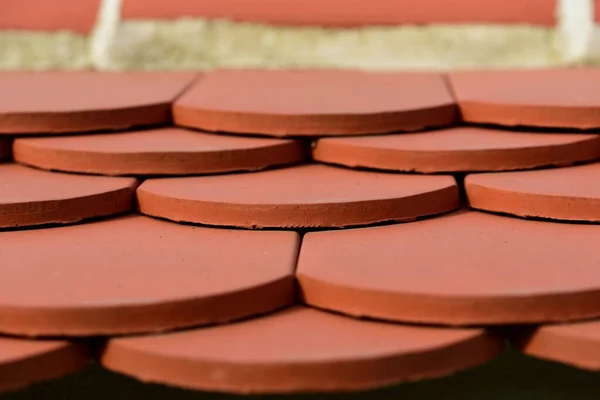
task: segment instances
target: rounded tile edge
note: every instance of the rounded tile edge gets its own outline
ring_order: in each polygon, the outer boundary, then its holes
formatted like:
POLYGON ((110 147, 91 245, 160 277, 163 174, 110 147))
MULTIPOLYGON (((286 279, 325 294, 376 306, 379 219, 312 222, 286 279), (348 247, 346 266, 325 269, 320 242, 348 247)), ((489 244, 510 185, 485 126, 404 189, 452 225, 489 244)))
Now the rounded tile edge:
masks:
POLYGON ((467 149, 457 150, 434 150, 388 149, 381 147, 362 146, 356 143, 344 143, 343 138, 323 138, 317 139, 312 149, 312 156, 315 161, 352 168, 366 168, 381 171, 429 173, 475 173, 530 170, 540 168, 569 166, 576 163, 593 161, 600 158, 600 135, 589 134, 590 138, 567 144, 553 145, 542 145, 534 147, 471 150, 467 149))
MULTIPOLYGON (((183 358, 152 351, 151 345, 149 349, 129 343, 127 338, 110 340, 100 361, 104 367, 115 372, 131 376, 144 382, 165 384, 190 390, 212 391, 239 394, 276 394, 346 392, 370 390, 407 382, 447 376, 462 370, 485 364, 500 355, 505 349, 504 340, 498 335, 479 329, 470 329, 471 333, 450 343, 440 344, 423 351, 397 351, 391 354, 365 356, 354 359, 343 358, 313 362, 291 362, 286 358, 279 362, 252 363, 248 362, 229 362, 209 357, 205 359, 183 358), (261 376, 269 376, 267 384, 261 376)), ((424 328, 442 330, 445 328, 424 328)))
POLYGON ((275 137, 314 137, 368 135, 384 134, 399 131, 416 131, 428 128, 452 126, 458 121, 458 107, 453 103, 420 109, 407 111, 348 116, 342 115, 307 115, 301 116, 271 115, 267 116, 260 114, 197 109, 193 107, 180 104, 176 102, 173 107, 173 120, 176 125, 189 128, 199 129, 211 132, 227 132, 243 135, 257 135, 275 137))
POLYGON ((474 209, 522 218, 537 218, 556 221, 589 222, 600 223, 600 199, 587 198, 511 191, 486 185, 485 178, 489 174, 473 174, 467 176, 464 181, 465 192, 469 206, 474 209))
POLYGON ((267 228, 341 228, 361 226, 392 222, 405 222, 455 211, 460 206, 459 189, 454 177, 445 187, 407 197, 387 199, 376 199, 372 201, 358 201, 336 204, 307 204, 300 207, 296 204, 286 205, 248 204, 191 200, 187 201, 146 190, 149 180, 140 185, 136 191, 140 212, 148 216, 167 219, 175 222, 250 229, 267 228), (403 212, 403 208, 412 208, 412 213, 403 212), (222 216, 225 209, 227 216, 222 216))
POLYGON ((238 172, 257 171, 273 167, 292 165, 306 160, 310 153, 305 144, 296 140, 287 140, 277 144, 249 149, 239 149, 223 151, 209 151, 202 153, 165 152, 164 154, 159 153, 125 154, 114 154, 101 152, 81 151, 65 149, 44 149, 30 144, 31 138, 21 138, 14 141, 14 159, 20 163, 47 170, 111 176, 175 176, 216 174, 238 172))
POLYGON ((595 371, 600 371, 600 322, 596 321, 556 325, 539 326, 532 331, 517 333, 511 337, 511 343, 522 352, 530 356, 571 366, 576 368, 595 371), (579 334, 576 330, 587 326, 594 328, 598 333, 595 339, 579 334))
MULTIPOLYGON (((85 343, 65 342, 53 342, 46 343, 40 342, 39 345, 47 348, 36 353, 33 349, 12 362, 0 361, 0 393, 11 392, 23 389, 32 384, 55 379, 76 372, 85 368, 91 360, 90 350, 85 343)), ((27 339, 9 338, 4 339, 0 338, 0 348, 3 341, 17 341, 26 344, 30 342, 32 347, 38 344, 27 339)))

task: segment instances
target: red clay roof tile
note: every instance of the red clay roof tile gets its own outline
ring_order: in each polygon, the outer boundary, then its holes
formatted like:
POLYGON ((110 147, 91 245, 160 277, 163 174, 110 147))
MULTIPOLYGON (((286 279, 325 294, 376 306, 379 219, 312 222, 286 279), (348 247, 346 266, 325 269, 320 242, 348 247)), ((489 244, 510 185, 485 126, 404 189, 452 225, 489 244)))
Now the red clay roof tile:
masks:
MULTIPOLYGON (((474 72, 452 75, 468 77, 458 100, 475 94, 481 106, 474 115, 487 123, 572 128, 556 134, 537 129, 527 132, 463 126, 426 132, 356 137, 341 136, 453 124, 457 109, 441 75, 340 72, 218 72, 185 93, 194 124, 209 114, 212 129, 286 136, 315 136, 314 157, 323 162, 392 170, 384 174, 312 163, 256 172, 240 172, 299 162, 308 151, 305 141, 212 134, 171 127, 171 105, 194 79, 194 74, 1 73, 0 81, 0 156, 7 156, 14 136, 14 159, 41 168, 91 174, 160 175, 238 173, 149 179, 137 190, 141 212, 170 220, 220 226, 216 228, 192 226, 137 215, 51 228, 39 225, 108 216, 132 210, 136 179, 90 176, 44 171, 11 163, 0 164, 0 333, 22 335, 108 336, 105 367, 143 379, 191 388, 242 393, 358 390, 448 373, 492 359, 502 349, 501 339, 483 331, 416 327, 399 322, 457 325, 565 322, 600 316, 600 285, 598 243, 600 239, 600 193, 596 193, 600 164, 540 170, 467 175, 465 189, 472 207, 515 215, 559 219, 568 223, 534 221, 467 210, 435 217, 459 207, 459 188, 453 176, 404 174, 397 171, 459 172, 496 171, 570 165, 600 157, 599 135, 578 132, 599 122, 600 97, 592 92, 599 69, 566 71, 474 72), (307 233, 300 244, 300 233, 221 228, 337 228, 425 217, 430 219, 393 225, 307 233), (194 327, 188 331, 133 338, 110 338, 122 334, 137 334, 194 327), (301 302, 345 315, 297 307, 283 311, 275 310, 301 302), (146 131, 122 131, 138 124, 163 125, 146 131), (229 322, 265 313, 270 314, 242 322, 229 322), (18 137, 51 133, 51 138, 18 137), (216 75, 216 85, 201 88, 216 75), (356 316, 388 321, 360 321, 356 316), (590 221, 596 224, 573 224, 568 221, 590 221), (85 133, 99 130, 118 130, 110 133, 85 133), (486 87, 493 80, 504 87, 486 87), (481 86, 470 86, 475 75, 481 86)), ((85 346, 57 342, 55 352, 37 342, 0 338, 0 391, 80 369, 87 359, 85 346), (16 368, 19 354, 26 354, 26 369, 16 368)), ((532 337, 526 327, 515 341, 526 353, 590 369, 600 368, 596 359, 598 323, 582 323, 565 326, 541 326, 532 337)))
POLYGON ((594 129, 600 128, 600 68, 582 69, 511 70, 497 71, 479 71, 457 72, 450 74, 450 81, 460 107, 463 119, 468 122, 504 125, 512 127, 517 126, 527 126, 547 128, 561 128, 594 129))
POLYGON ((426 127, 450 125, 457 119, 457 108, 442 76, 435 73, 370 73, 354 71, 220 71, 206 75, 176 101, 173 108, 174 122, 179 125, 213 131, 260 134, 275 136, 324 136, 384 133, 395 131, 417 130, 426 127))
POLYGON ((192 389, 244 393, 268 393, 344 391, 371 388, 435 376, 447 375, 455 371, 483 363, 499 355, 504 346, 498 339, 480 330, 457 330, 406 326, 356 320, 311 309, 296 307, 275 314, 234 324, 162 335, 111 340, 102 358, 103 365, 112 370, 134 376, 145 381, 160 382, 192 389))
POLYGON ((288 168, 251 173, 198 177, 153 179, 145 181, 137 192, 141 213, 173 220, 213 225, 249 228, 327 228, 371 224, 380 222, 409 220, 423 216, 448 212, 458 207, 458 187, 451 176, 416 176, 357 171, 320 165, 304 165, 288 168))
POLYGON ((495 171, 528 169, 546 166, 567 165, 583 161, 600 158, 600 135, 588 135, 568 133, 560 134, 550 134, 526 132, 515 132, 474 127, 458 127, 425 132, 362 137, 324 138, 317 140, 313 150, 313 157, 319 161, 353 167, 365 167, 383 170, 400 171, 413 171, 425 173, 476 171, 495 171))
POLYGON ((511 172, 496 174, 481 174, 469 175, 465 180, 466 191, 471 207, 478 209, 515 215, 523 217, 532 217, 571 221, 589 221, 600 222, 600 187, 597 182, 600 175, 600 163, 563 168, 531 171, 515 173, 511 172))
POLYGON ((171 121, 171 103, 193 80, 196 75, 185 73, 96 72, 72 72, 0 72, 0 134, 54 134, 58 133, 124 129, 139 126, 163 124, 171 121))
POLYGON ((0 0, 0 30, 54 31, 71 31, 82 34, 88 34, 94 26, 99 8, 100 0, 53 0, 49 1, 29 0, 0 0))
POLYGON ((197 132, 176 128, 162 128, 153 130, 76 136, 16 139, 14 146, 14 157, 16 161, 41 168, 73 172, 112 175, 177 175, 204 174, 263 169, 270 166, 296 163, 306 158, 308 152, 305 145, 299 141, 265 138, 249 138, 218 135, 197 132))
POLYGON ((539 327, 531 334, 525 334, 516 340, 517 346, 528 355, 563 363, 585 369, 595 370, 596 371, 600 370, 600 321, 589 321, 587 322, 559 325, 551 325, 539 327))
POLYGON ((138 182, 132 178, 101 177, 77 175, 43 171, 14 164, 0 164, 0 228, 7 228, 26 227, 49 224, 66 224, 92 218, 108 216, 129 211, 133 208, 134 194, 138 182))
POLYGON ((87 364, 89 360, 88 350, 83 344, 79 344, 56 340, 48 341, 38 341, 16 338, 0 337, 0 392, 11 391, 25 387, 34 382, 49 380, 83 369, 87 364))
POLYGON ((446 5, 437 0, 422 0, 416 3, 411 1, 401 0, 306 0, 291 2, 284 0, 259 0, 250 2, 246 0, 172 0, 167 3, 155 0, 124 0, 123 9, 123 17, 127 19, 173 19, 185 17, 200 17, 216 19, 226 18, 235 20, 263 22, 275 24, 298 25, 343 26, 419 24, 434 23, 473 23, 554 25, 556 0, 511 0, 500 2, 481 2, 470 0, 454 0, 446 5))
POLYGON ((294 232, 271 232, 237 231, 186 226, 139 216, 127 216, 121 218, 66 227, 24 231, 0 232, 0 253, 3 257, 0 272, 0 332, 30 336, 67 335, 73 336, 149 332, 202 324, 221 323, 274 310, 292 303, 294 294, 293 274, 299 246, 299 235, 294 232))
POLYGON ((600 238, 600 226, 559 224, 502 217, 468 210, 440 217, 404 224, 339 231, 309 233, 304 236, 297 272, 301 296, 307 304, 352 315, 415 323, 462 325, 530 323, 579 319, 600 316, 600 276, 598 269, 600 254, 597 249, 600 238))

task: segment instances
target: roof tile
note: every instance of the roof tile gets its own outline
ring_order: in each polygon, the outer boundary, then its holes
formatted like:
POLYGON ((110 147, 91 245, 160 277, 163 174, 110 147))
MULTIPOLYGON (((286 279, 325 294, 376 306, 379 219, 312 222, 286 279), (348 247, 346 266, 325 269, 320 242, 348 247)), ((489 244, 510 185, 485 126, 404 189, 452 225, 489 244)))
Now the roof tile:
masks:
POLYGON ((364 167, 382 170, 430 173, 449 172, 518 170, 570 164, 600 158, 600 135, 567 133, 561 134, 498 130, 465 126, 424 132, 362 137, 325 138, 317 140, 313 150, 313 157, 319 161, 353 167, 364 167))
POLYGON ((123 17, 127 19, 174 19, 186 17, 201 17, 215 19, 229 18, 234 20, 264 22, 275 24, 297 25, 344 26, 417 24, 438 23, 475 23, 553 25, 555 21, 556 0, 512 0, 495 3, 484 3, 471 0, 456 0, 443 6, 438 0, 422 0, 418 2, 393 0, 306 0, 291 3, 285 0, 261 0, 253 2, 242 0, 221 0, 217 2, 209 0, 192 1, 188 0, 171 0, 168 4, 155 0, 124 0, 123 17))
POLYGON ((406 322, 452 325, 490 325, 574 320, 600 316, 600 275, 598 271, 600 255, 596 249, 600 238, 600 225, 575 225, 523 220, 471 211, 464 211, 444 216, 405 224, 338 231, 307 233, 304 237, 297 270, 301 297, 307 304, 355 316, 406 322))
POLYGON ((457 120, 457 108, 441 74, 431 73, 370 73, 354 71, 220 71, 205 75, 190 89, 175 102, 173 111, 175 124, 212 131, 259 134, 275 136, 325 136, 361 134, 416 130, 428 127, 449 125, 457 120))
POLYGON ((478 209, 515 215, 522 217, 529 217, 568 221, 588 221, 600 222, 600 188, 597 182, 600 175, 600 163, 563 168, 531 171, 515 173, 511 172, 496 174, 477 174, 467 176, 465 180, 466 191, 471 207, 478 209))
POLYGON ((210 174, 226 172, 259 170, 269 167, 300 162, 306 158, 308 151, 302 142, 291 140, 264 138, 251 138, 217 135, 170 127, 143 131, 123 132, 75 136, 17 139, 14 144, 14 157, 16 161, 41 168, 73 172, 109 175, 173 175, 210 174))
POLYGON ((145 181, 137 192, 141 213, 173 220, 221 226, 230 226, 248 228, 328 228, 370 224, 382 222, 411 220, 423 216, 448 212, 458 207, 458 187, 451 176, 422 176, 398 175, 350 170, 313 164, 268 171, 220 176, 153 179, 145 181))
POLYGON ((56 31, 70 31, 82 34, 87 34, 93 29, 101 0, 54 0, 50 1, 28 0, 0 0, 0 8, 2 12, 0 16, 0 30, 56 31))
POLYGON ((88 349, 83 344, 57 340, 47 341, 38 341, 16 338, 0 337, 0 392, 17 390, 36 382, 50 380, 83 369, 89 361, 88 349))
POLYGON ((580 368, 593 370, 597 371, 600 370, 600 321, 588 321, 579 323, 543 326, 538 328, 531 334, 524 334, 516 339, 516 343, 526 354, 537 357, 574 366, 580 368))
POLYGON ((0 72, 0 134, 54 134, 58 133, 124 129, 139 126, 153 125, 169 123, 171 119, 171 103, 193 80, 196 75, 185 73, 99 72, 0 72))
MULTIPOLYGON (((502 349, 502 337, 515 332, 515 343, 527 354, 597 370, 599 323, 580 320, 600 317, 600 285, 598 245, 600 238, 599 176, 600 130, 580 131, 600 126, 600 98, 594 91, 599 71, 589 69, 550 71, 476 71, 450 75, 467 121, 486 125, 458 125, 458 109, 444 75, 425 73, 363 73, 355 71, 222 71, 199 78, 190 73, 0 73, 0 155, 9 161, 0 164, 0 333, 7 335, 81 337, 101 335, 109 342, 101 359, 106 368, 142 379, 194 389, 246 393, 276 393, 360 390, 446 374, 493 359, 502 349), (176 122, 218 134, 173 127, 172 108, 176 122), (513 329, 457 329, 444 326, 500 327, 513 329), (310 139, 314 161, 306 161, 310 139), (148 179, 136 190, 138 177, 148 179), (531 324, 541 324, 532 335, 531 324), (121 334, 146 336, 116 338, 121 334)), ((9 390, 82 368, 97 342, 40 342, 0 336, 0 390, 9 390)))
POLYGON ((583 69, 566 69, 482 71, 457 72, 450 74, 450 81, 460 107, 463 119, 468 122, 476 123, 495 124, 513 127, 520 126, 528 126, 544 128, 560 128, 593 129, 600 128, 600 69, 595 68, 583 69))
POLYGON ((108 216, 130 211, 133 207, 135 190, 138 182, 132 178, 99 177, 67 174, 37 170, 15 164, 0 164, 0 219, 0 228, 8 228, 27 227, 50 224, 68 224, 92 218, 108 216))
POLYGON ((0 332, 31 336, 87 336, 160 331, 202 324, 221 323, 274 310, 292 303, 294 294, 293 274, 299 246, 299 235, 294 232, 272 232, 236 231, 185 226, 134 215, 116 219, 65 227, 36 230, 0 232, 0 253, 3 261, 0 270, 0 332))
POLYGON ((501 341, 481 330, 457 330, 406 326, 356 320, 311 309, 296 307, 267 316, 234 324, 155 336, 111 340, 102 358, 103 365, 112 370, 132 375, 146 381, 159 382, 198 390, 223 391, 246 394, 251 393, 269 393, 345 391, 371 388, 447 374, 485 362, 499 355, 503 348, 501 341))

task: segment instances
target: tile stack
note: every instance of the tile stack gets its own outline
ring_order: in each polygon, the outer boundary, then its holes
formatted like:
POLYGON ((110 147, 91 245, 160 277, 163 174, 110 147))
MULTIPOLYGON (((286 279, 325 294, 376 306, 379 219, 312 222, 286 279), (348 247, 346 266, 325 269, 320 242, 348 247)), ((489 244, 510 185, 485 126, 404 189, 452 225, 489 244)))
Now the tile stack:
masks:
POLYGON ((367 389, 448 374, 488 362, 503 351, 506 338, 527 354, 589 369, 600 369, 600 300, 599 252, 600 192, 596 183, 600 170, 600 69, 543 70, 436 73, 370 73, 351 71, 219 71, 201 75, 177 73, 0 73, 0 223, 0 390, 11 390, 76 371, 95 359, 108 369, 148 381, 197 390, 251 393, 341 392, 367 389))

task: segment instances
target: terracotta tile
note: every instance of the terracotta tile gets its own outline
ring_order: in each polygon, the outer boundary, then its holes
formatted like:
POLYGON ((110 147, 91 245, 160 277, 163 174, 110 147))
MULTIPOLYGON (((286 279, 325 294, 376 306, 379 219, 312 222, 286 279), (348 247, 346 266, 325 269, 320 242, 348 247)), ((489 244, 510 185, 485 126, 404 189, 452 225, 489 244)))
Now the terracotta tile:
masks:
POLYGON ((7 138, 4 138, 0 137, 0 160, 7 158, 9 158, 11 154, 11 149, 12 145, 11 141, 7 138))
POLYGON ((83 345, 62 341, 38 341, 1 337, 0 342, 0 392, 10 391, 20 389, 32 383, 57 378, 84 368, 89 360, 87 351, 83 345))
POLYGON ((508 126, 527 126, 551 128, 566 128, 589 129, 600 128, 600 69, 573 69, 456 72, 450 75, 451 82, 461 110, 464 120, 469 122, 497 124, 508 126))
POLYGON ((56 31, 65 30, 87 35, 92 29, 95 23, 100 0, 54 0, 50 1, 28 0, 0 0, 0 8, 2 12, 0 16, 0 30, 56 31))
POLYGON ((110 341, 102 360, 103 365, 111 370, 135 376, 141 380, 164 383, 193 389, 242 393, 272 393, 345 391, 371 388, 442 375, 486 362, 499 354, 503 346, 499 340, 480 330, 458 330, 407 326, 358 320, 310 309, 297 307, 268 316, 229 325, 156 336, 116 339, 110 341))
POLYGON ((401 171, 413 171, 426 173, 474 171, 494 171, 527 169, 552 165, 565 165, 600 157, 600 135, 588 135, 568 133, 562 134, 549 134, 496 130, 473 127, 459 127, 425 132, 363 137, 324 138, 318 140, 312 152, 315 160, 352 167, 365 167, 384 170, 401 171))
POLYGON ((214 131, 261 134, 276 136, 321 136, 384 133, 401 130, 417 130, 425 127, 449 125, 457 118, 457 109, 441 75, 432 73, 371 73, 351 71, 219 71, 205 76, 175 102, 173 112, 175 122, 180 125, 214 131))
POLYGON ((458 188, 451 176, 425 176, 390 174, 349 170, 320 165, 303 165, 295 167, 252 173, 234 174, 222 176, 153 179, 145 181, 137 192, 141 212, 166 219, 211 225, 256 228, 276 227, 281 228, 299 227, 322 228, 371 224, 376 222, 409 220, 422 216, 446 212, 458 208, 458 188))
POLYGON ((250 138, 210 134, 175 128, 162 128, 153 130, 77 136, 17 139, 14 146, 14 157, 19 162, 46 169, 110 175, 174 175, 201 174, 263 169, 272 166, 299 162, 307 157, 307 148, 300 142, 291 140, 264 138, 250 138))
POLYGON ((225 18, 244 21, 257 21, 275 24, 337 26, 388 25, 438 23, 524 23, 544 25, 553 25, 555 21, 555 0, 533 0, 486 3, 469 0, 456 0, 448 4, 442 4, 437 0, 423 0, 417 3, 408 1, 388 0, 365 1, 361 0, 342 1, 340 0, 298 1, 290 3, 283 0, 262 0, 258 2, 249 2, 245 0, 194 1, 186 0, 173 0, 168 3, 158 1, 124 0, 123 18, 152 19, 174 19, 187 16, 220 19, 225 18))
POLYGON ((223 322, 273 310, 288 305, 293 301, 294 287, 293 276, 300 238, 296 232, 264 232, 236 231, 185 226, 141 216, 129 216, 110 220, 66 227, 24 231, 0 232, 0 253, 3 261, 0 270, 0 332, 23 335, 89 335, 146 332, 203 324, 223 322))
POLYGON ((597 183, 600 175, 600 163, 558 169, 492 174, 483 174, 469 175, 465 181, 465 185, 470 205, 474 208, 526 217, 548 218, 557 220, 580 221, 600 221, 600 188, 597 183))
POLYGON ((129 128, 135 126, 163 124, 171 120, 170 109, 171 103, 179 93, 192 82, 194 75, 178 73, 102 72, 70 72, 0 72, 0 134, 29 134, 91 131, 129 128))
POLYGON ((526 354, 537 357, 567 364, 584 369, 596 370, 600 370, 600 321, 585 322, 561 325, 543 326, 536 330, 532 335, 528 335, 517 341, 517 346, 521 348, 526 354))
POLYGON ((0 228, 11 228, 50 224, 68 224, 91 218, 108 216, 129 211, 133 208, 134 192, 138 182, 132 178, 97 177, 42 171, 14 164, 0 164, 0 187, 2 191, 0 195, 0 228))
POLYGON ((301 296, 307 304, 352 315, 408 322, 459 325, 528 323, 582 319, 600 315, 600 284, 598 242, 600 238, 600 226, 550 223, 505 217, 470 211, 465 211, 446 216, 405 224, 340 231, 309 233, 304 236, 298 267, 298 274, 301 296))

